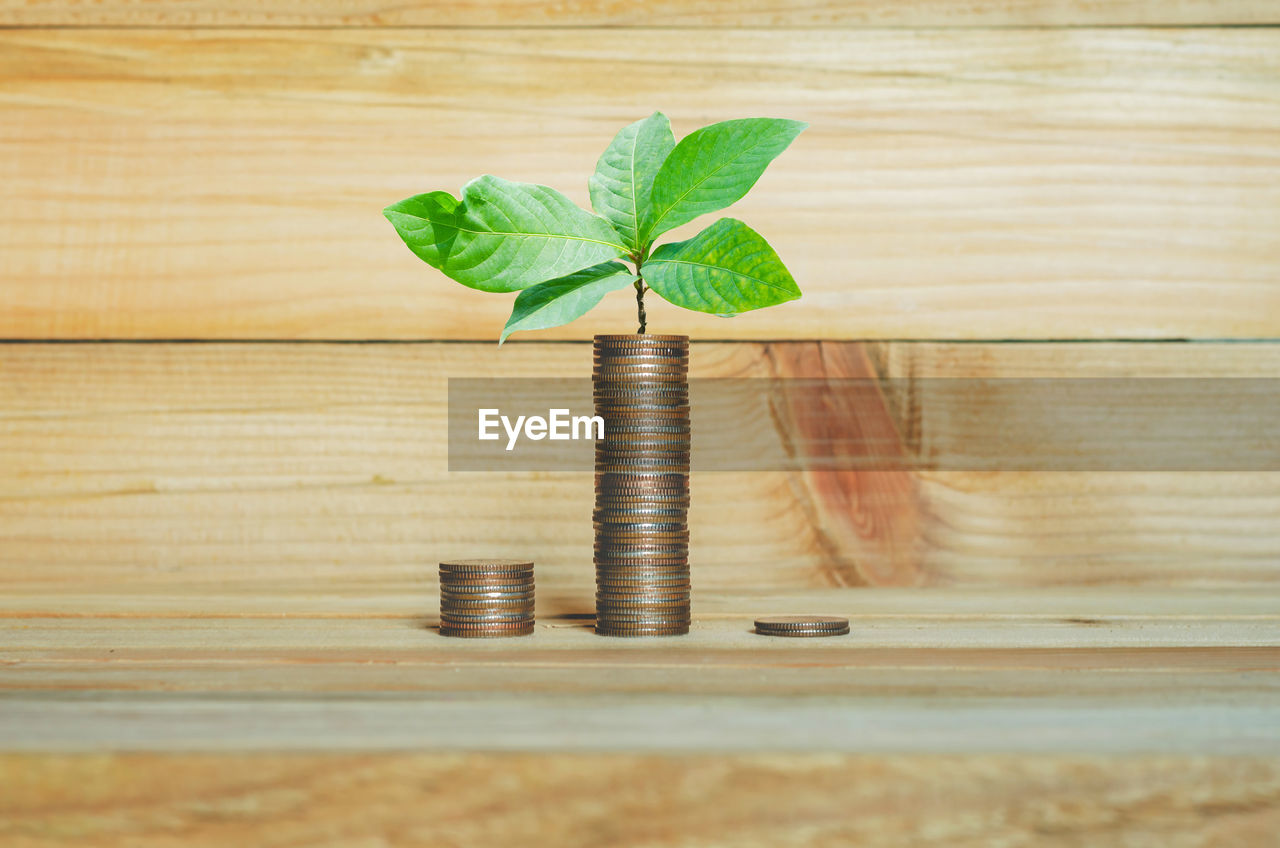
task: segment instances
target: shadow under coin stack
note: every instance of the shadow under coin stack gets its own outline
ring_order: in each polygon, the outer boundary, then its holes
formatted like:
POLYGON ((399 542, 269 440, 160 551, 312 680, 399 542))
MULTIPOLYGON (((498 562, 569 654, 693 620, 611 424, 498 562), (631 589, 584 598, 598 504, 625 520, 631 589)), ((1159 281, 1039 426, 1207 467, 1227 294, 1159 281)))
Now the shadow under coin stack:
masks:
POLYGON ((439 563, 441 635, 468 638, 487 638, 530 635, 534 628, 534 586, 533 563, 529 561, 498 559, 466 559, 439 563))
POLYGON ((611 636, 668 636, 688 633, 690 624, 690 578, 688 558, 688 532, 690 424, 687 375, 688 337, 664 335, 607 335, 595 337, 593 379, 595 412, 604 419, 605 437, 596 444, 595 505, 596 633, 611 636))

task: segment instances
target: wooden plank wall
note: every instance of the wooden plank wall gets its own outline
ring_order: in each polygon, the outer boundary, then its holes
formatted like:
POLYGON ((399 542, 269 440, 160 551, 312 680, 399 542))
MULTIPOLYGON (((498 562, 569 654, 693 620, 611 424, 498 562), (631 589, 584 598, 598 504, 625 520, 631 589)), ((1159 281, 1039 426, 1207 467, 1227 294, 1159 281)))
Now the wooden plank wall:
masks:
MULTIPOLYGON (((510 301, 457 288, 412 259, 378 214, 387 201, 490 173, 553 185, 583 204, 593 162, 617 127, 660 107, 683 133, 717 119, 769 113, 813 124, 734 212, 772 239, 807 293, 799 302, 725 322, 652 303, 652 329, 694 335, 694 373, 705 377, 864 372, 905 379, 956 376, 1280 377, 1280 5, 1268 0, 577 0, 568 4, 522 0, 0 0, 0 598, 8 656, 0 687, 25 716, 57 704, 65 726, 92 730, 80 706, 116 708, 144 738, 155 716, 179 721, 211 691, 256 717, 261 695, 385 694, 415 687, 506 693, 566 681, 636 691, 712 692, 773 684, 794 695, 839 692, 846 707, 896 693, 945 710, 973 695, 1118 697, 1104 703, 1200 704, 1198 728, 1227 723, 1217 706, 1269 704, 1273 615, 1265 604, 1280 575, 1280 474, 1266 473, 707 474, 694 479, 694 566, 704 611, 723 613, 731 590, 815 589, 804 604, 846 610, 830 586, 950 587, 965 591, 875 593, 880 626, 852 660, 744 650, 709 662, 696 641, 677 676, 660 647, 623 665, 601 648, 587 676, 577 654, 449 667, 417 627, 433 560, 485 550, 538 558, 541 602, 560 615, 589 606, 589 487, 579 474, 449 475, 443 466, 446 377, 586 375, 587 337, 631 328, 631 305, 621 296, 578 324, 492 348, 510 301)), ((614 756, 421 753, 3 754, 0 758, 0 841, 6 845, 468 845, 555 838, 563 845, 854 843, 862 845, 1271 845, 1277 826, 1277 763, 1191 747, 1179 755, 991 754, 992 720, 955 755, 614 756)), ((193 723, 182 730, 217 751, 220 737, 193 723)))
MULTIPOLYGON (((695 372, 710 376, 826 373, 844 361, 886 376, 1275 376, 1280 317, 1280 13, 1260 0, 963 3, 955 2, 438 3, 56 2, 0 1, 0 337, 25 343, 0 346, 0 576, 39 587, 80 581, 373 580, 473 549, 497 501, 511 531, 485 542, 497 552, 536 556, 550 581, 581 581, 589 491, 575 475, 451 476, 442 470, 445 375, 585 375, 586 348, 543 343, 630 328, 632 304, 622 295, 576 324, 503 348, 438 342, 492 340, 511 300, 456 287, 410 257, 378 214, 386 201, 489 171, 557 186, 584 204, 586 176, 617 125, 660 107, 682 133, 711 120, 760 113, 806 118, 813 126, 735 210, 776 242, 807 294, 797 303, 725 321, 652 304, 651 328, 722 342, 695 347, 695 372), (1219 340, 1212 344, 1040 344, 1045 340, 1219 340), (829 339, 823 348, 741 340, 829 339), (289 345, 292 339, 415 344, 289 345)), ((1254 585, 1280 575, 1280 484, 1270 473, 1154 474, 941 473, 926 475, 712 475, 698 482, 694 541, 706 586, 950 585, 1254 585)))
MULTIPOLYGON (((312 580, 368 586, 372 580, 426 579, 434 561, 476 553, 478 538, 493 555, 532 556, 547 589, 590 596, 591 480, 586 473, 448 473, 445 439, 448 377, 585 375, 591 366, 589 345, 535 344, 497 348, 472 344, 147 344, 8 345, 0 391, 0 546, 0 583, 31 589, 128 582, 197 587, 230 581, 263 584, 312 580)), ((695 475, 691 527, 695 575, 702 589, 885 585, 1025 587, 1076 585, 1225 586, 1276 582, 1280 511, 1280 472, 897 472, 858 473, 706 472, 695 475)), ((696 345, 692 370, 696 377, 851 376, 874 372, 901 379, 948 377, 1256 377, 1280 374, 1280 345, 1224 343, 1095 344, 797 343, 696 345)), ((929 442, 936 415, 919 407, 901 427, 929 442)), ((971 414, 996 420, 996 399, 974 396, 971 414)))
MULTIPOLYGON (((653 328, 713 339, 846 338, 1054 339, 1272 337, 1280 314, 1280 169, 1274 146, 1280 131, 1280 34, 1268 27, 701 28, 616 30, 589 28, 246 28, 224 22, 206 27, 0 30, 0 73, 5 119, 0 125, 0 335, 13 338, 322 339, 494 339, 509 310, 509 298, 481 296, 431 274, 408 254, 379 213, 384 204, 423 190, 458 187, 484 172, 555 186, 585 205, 587 177, 616 128, 660 106, 682 134, 713 120, 752 114, 785 115, 813 124, 734 212, 772 240, 807 292, 804 300, 721 323, 655 302, 653 328)), ((584 339, 631 325, 630 305, 619 295, 589 318, 541 337, 584 339)), ((122 4, 134 14, 171 4, 122 4)))

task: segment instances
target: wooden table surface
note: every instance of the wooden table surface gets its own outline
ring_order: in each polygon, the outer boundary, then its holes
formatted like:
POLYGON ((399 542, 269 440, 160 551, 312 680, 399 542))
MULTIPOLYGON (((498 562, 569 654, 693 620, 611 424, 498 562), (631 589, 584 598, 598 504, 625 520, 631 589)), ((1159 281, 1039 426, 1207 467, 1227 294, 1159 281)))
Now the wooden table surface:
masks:
POLYGON ((1280 591, 1246 589, 1039 590, 993 591, 864 589, 697 595, 694 631, 688 637, 633 640, 599 638, 590 631, 590 596, 544 592, 536 634, 522 639, 462 640, 441 637, 433 630, 434 585, 425 581, 326 591, 271 584, 209 586, 208 591, 80 586, 74 593, 18 592, 0 597, 0 797, 0 845, 219 845, 232 838, 284 844, 449 844, 558 832, 535 809, 552 798, 585 817, 562 844, 585 844, 603 834, 624 845, 748 843, 813 831, 827 839, 795 844, 1007 844, 1122 844, 1136 834, 1169 844, 1264 844, 1280 823, 1280 591), (750 632, 754 615, 785 612, 838 613, 852 618, 849 636, 810 640, 766 638, 750 632), (479 804, 487 792, 489 815, 448 815, 449 804, 479 804), (935 829, 895 843, 916 815, 935 829), (432 827, 418 814, 439 808, 432 827))
POLYGON ((697 619, 689 637, 612 640, 591 632, 589 598, 544 597, 536 634, 519 639, 465 640, 441 637, 431 626, 435 592, 424 585, 390 586, 341 595, 293 594, 284 586, 256 588, 251 597, 214 591, 199 595, 16 595, 0 600, 0 746, 10 750, 302 750, 713 751, 1149 753, 1280 755, 1280 591, 1186 590, 1007 592, 844 590, 697 596, 697 619), (851 635, 819 639, 771 639, 750 632, 755 614, 814 612, 849 615, 851 635))

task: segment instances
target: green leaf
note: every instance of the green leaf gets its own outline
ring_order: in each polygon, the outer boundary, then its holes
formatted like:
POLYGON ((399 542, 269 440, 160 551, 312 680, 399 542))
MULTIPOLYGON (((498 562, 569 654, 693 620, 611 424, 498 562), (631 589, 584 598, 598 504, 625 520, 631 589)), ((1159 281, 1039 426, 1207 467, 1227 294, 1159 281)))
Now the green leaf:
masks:
POLYGON ((610 224, 578 207, 564 195, 548 187, 482 176, 464 186, 461 203, 446 192, 433 192, 409 198, 386 208, 384 213, 413 253, 457 282, 476 289, 493 292, 515 291, 631 252, 610 224))
POLYGON ((795 281, 773 249, 761 236, 739 220, 724 217, 689 240, 660 246, 642 268, 642 276, 649 286, 667 301, 688 309, 720 315, 732 315, 797 299, 801 293, 795 281))
POLYGON ((593 210, 613 225, 628 246, 634 249, 640 249, 639 232, 640 222, 649 205, 653 181, 663 162, 676 145, 668 118, 659 111, 649 117, 623 128, 616 136, 598 161, 595 174, 588 181, 593 210))
POLYGON ((641 239, 646 241, 704 214, 725 208, 743 197, 757 181, 769 163, 781 153, 808 125, 802 122, 782 119, 756 118, 726 121, 702 128, 683 138, 666 159, 654 180, 651 196, 651 209, 641 228, 641 239))
POLYGON ((571 322, 593 308, 607 293, 630 285, 637 279, 627 266, 612 260, 558 279, 545 282, 523 290, 516 299, 512 313, 500 336, 499 345, 514 332, 550 328, 571 322))
POLYGON ((384 209, 384 216, 389 219, 412 252, 433 267, 440 268, 451 249, 458 231, 457 214, 459 201, 446 191, 436 191, 412 197, 384 209))

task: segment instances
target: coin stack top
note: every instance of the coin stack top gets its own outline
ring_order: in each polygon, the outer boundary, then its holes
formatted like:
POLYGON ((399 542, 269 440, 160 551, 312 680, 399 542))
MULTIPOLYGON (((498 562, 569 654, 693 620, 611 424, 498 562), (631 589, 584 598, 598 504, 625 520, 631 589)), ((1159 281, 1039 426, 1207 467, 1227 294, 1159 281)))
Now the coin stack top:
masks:
POLYGON ((463 638, 487 638, 530 635, 534 628, 534 586, 533 563, 529 561, 506 559, 464 559, 439 563, 440 591, 441 635, 463 638))
POLYGON ((643 335, 596 336, 593 381, 596 412, 605 420, 605 438, 596 444, 595 564, 596 568, 596 633, 614 636, 654 636, 687 634, 690 620, 687 511, 689 503, 688 478, 690 435, 687 376, 688 338, 683 336, 643 335))
POLYGON ((850 632, 849 619, 840 617, 814 615, 810 616, 772 616, 755 619, 755 632, 762 635, 789 637, 818 637, 844 635, 850 632))

